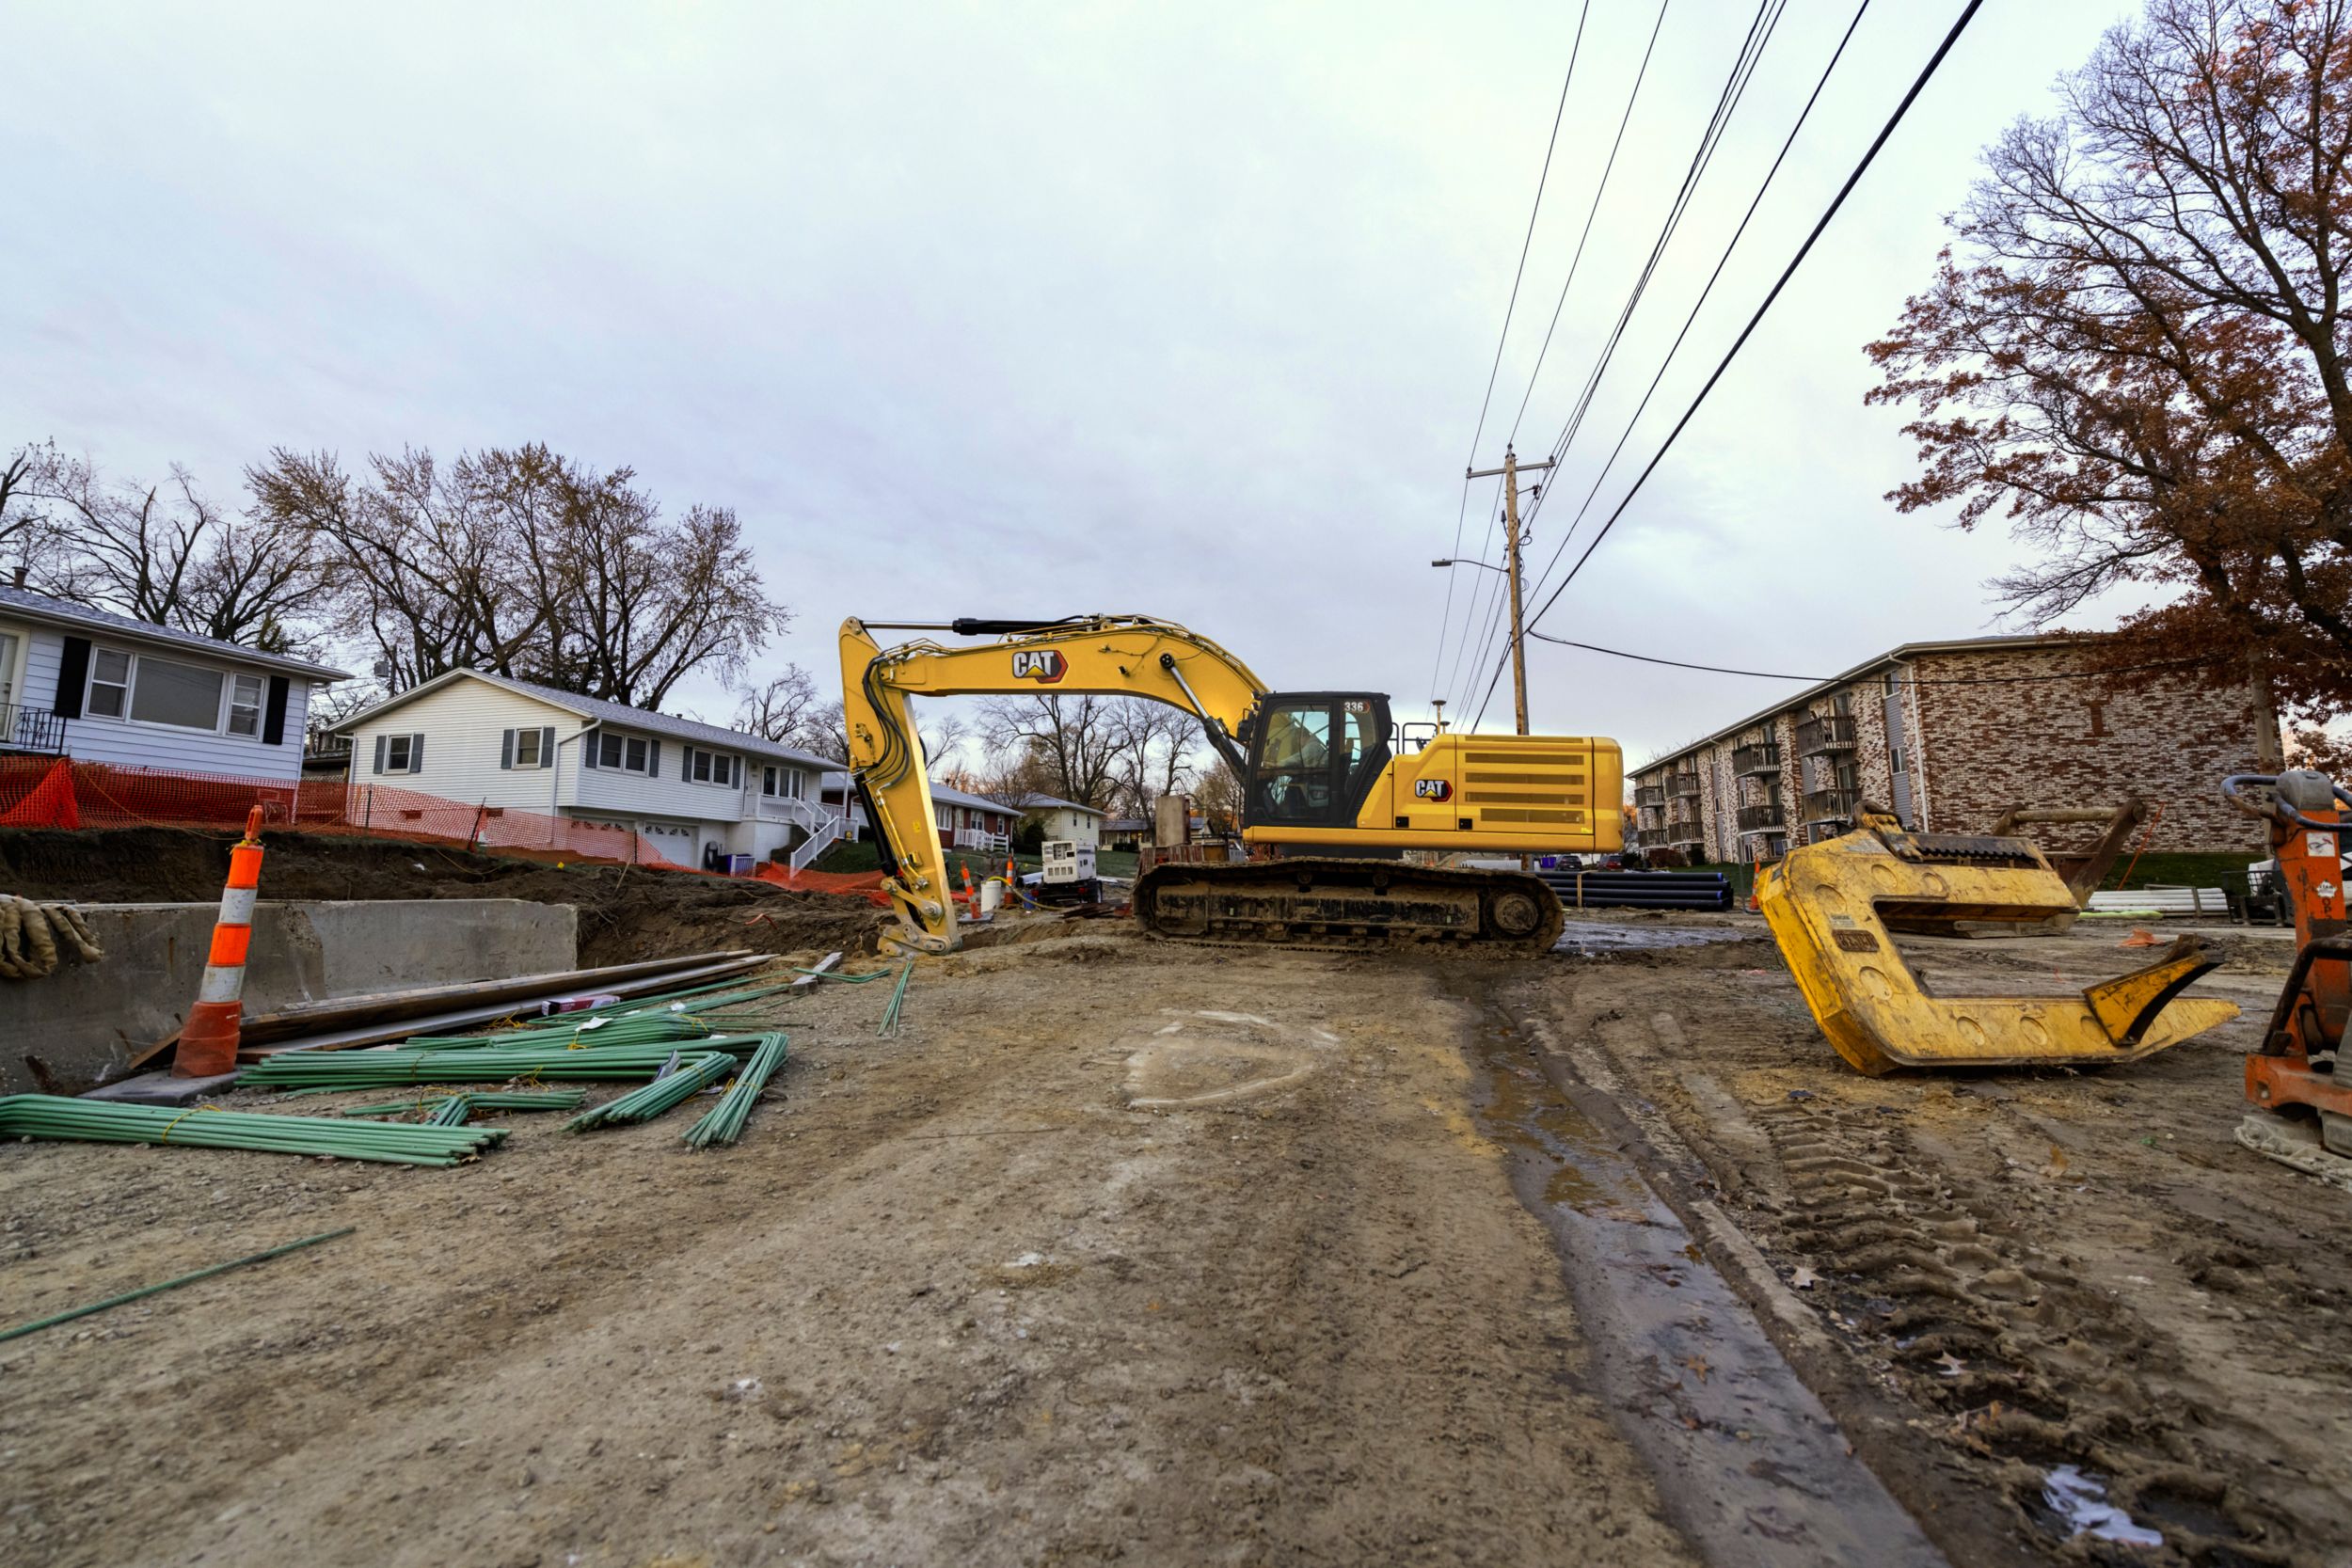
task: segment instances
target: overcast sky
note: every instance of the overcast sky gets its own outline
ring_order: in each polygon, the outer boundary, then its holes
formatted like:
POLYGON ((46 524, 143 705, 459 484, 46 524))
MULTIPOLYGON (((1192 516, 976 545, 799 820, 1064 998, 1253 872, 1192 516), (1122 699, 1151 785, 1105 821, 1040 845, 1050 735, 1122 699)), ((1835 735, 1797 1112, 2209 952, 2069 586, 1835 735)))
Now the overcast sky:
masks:
MULTIPOLYGON (((11 201, 0 268, 0 445, 49 436, 126 478, 185 463, 217 494, 271 447, 454 451, 538 440, 599 466, 631 465, 664 501, 735 507, 799 625, 763 663, 801 662, 835 690, 838 620, 1132 611, 1177 619, 1232 648, 1277 688, 1388 689, 1406 717, 1471 678, 1438 643, 1465 463, 1577 21, 1577 5, 175 6, 18 1, 0 126, 11 201)), ((1577 639, 1704 662, 1828 674, 1900 641, 1997 630, 1984 584, 2016 546, 1893 512, 1880 498, 1911 471, 1897 411, 1865 408, 1867 342, 1924 281, 1982 147, 2131 8, 2109 0, 1993 0, 1676 450, 1543 626, 1577 639)), ((1670 0, 1647 80, 1518 438, 1538 456, 1560 432, 1661 220, 1755 8, 1750 0, 1670 0)), ((1959 1, 1878 0, 1591 517, 1589 531, 1639 470, 1958 12, 1959 1)), ((1848 0, 1793 0, 1535 526, 1534 563, 1550 556, 1850 16, 1848 0)), ((1499 461, 1654 20, 1653 0, 1597 0, 1588 24, 1480 461, 1499 461)), ((1530 681, 1536 729, 1617 736, 1636 759, 1736 719, 1791 686, 1659 669, 1537 644, 1530 681)), ((1479 550, 1490 486, 1473 492, 1461 554, 1479 550)), ((1456 640, 1476 578, 1454 582, 1456 640)), ((1486 721, 1509 726, 1507 681, 1486 721)))

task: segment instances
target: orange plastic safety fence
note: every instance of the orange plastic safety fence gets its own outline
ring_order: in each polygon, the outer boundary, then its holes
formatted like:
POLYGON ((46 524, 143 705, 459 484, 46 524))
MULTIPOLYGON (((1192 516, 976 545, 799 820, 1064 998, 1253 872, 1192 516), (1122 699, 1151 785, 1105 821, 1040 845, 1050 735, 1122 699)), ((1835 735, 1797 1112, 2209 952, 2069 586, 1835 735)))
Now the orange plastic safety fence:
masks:
MULTIPOLYGON (((38 758, 0 758, 0 828, 118 828, 153 825, 240 830, 257 801, 263 807, 265 826, 310 832, 397 837, 483 847, 541 860, 592 860, 675 871, 694 871, 667 859, 654 842, 630 829, 549 814, 460 802, 394 786, 336 779, 285 782, 38 758)), ((796 890, 860 895, 886 906, 879 872, 857 874, 794 873, 773 863, 763 863, 755 875, 796 890)))

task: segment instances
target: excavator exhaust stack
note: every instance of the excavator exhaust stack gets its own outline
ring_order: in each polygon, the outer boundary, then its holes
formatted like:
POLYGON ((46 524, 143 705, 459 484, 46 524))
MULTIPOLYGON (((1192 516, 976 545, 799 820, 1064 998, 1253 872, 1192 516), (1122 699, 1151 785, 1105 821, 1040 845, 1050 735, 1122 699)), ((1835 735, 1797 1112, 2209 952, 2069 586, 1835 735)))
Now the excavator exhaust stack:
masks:
POLYGON ((2184 937, 2156 962, 2122 977, 2057 995, 1937 997, 1927 993, 1897 951, 1892 933, 1947 936, 2034 929, 2077 910, 2076 895, 2032 843, 2010 836, 1910 833, 1891 815, 1865 806, 1859 831, 1796 849, 1758 875, 1757 901, 1819 1025, 1846 1062, 1873 1077, 1899 1068, 2083 1066, 2137 1060, 2235 1018, 2240 1009, 2231 1001, 2181 996, 2181 990, 2217 964, 2193 937, 2184 937))

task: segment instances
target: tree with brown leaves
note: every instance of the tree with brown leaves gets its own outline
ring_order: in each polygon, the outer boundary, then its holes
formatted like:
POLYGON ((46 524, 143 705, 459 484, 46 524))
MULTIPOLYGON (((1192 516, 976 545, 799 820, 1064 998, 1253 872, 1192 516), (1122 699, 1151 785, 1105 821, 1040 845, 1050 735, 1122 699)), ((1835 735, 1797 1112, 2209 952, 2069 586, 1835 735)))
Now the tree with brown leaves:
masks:
POLYGON ((1884 375, 1869 402, 1912 404, 1922 473, 1889 496, 1905 512, 1957 502, 1963 528, 1999 510, 2038 558, 1995 583, 2009 608, 2047 625, 2111 589, 2139 584, 2161 601, 2126 618, 2109 652, 2114 669, 2174 663, 2266 682, 2294 714, 2315 722, 2352 710, 2352 331, 2344 312, 2352 244, 2352 0, 2153 0, 2143 20, 2112 29, 2087 65, 2061 83, 2059 114, 2019 121, 1986 154, 1987 170, 1951 223, 1957 240, 1892 332, 1867 349, 1884 375))

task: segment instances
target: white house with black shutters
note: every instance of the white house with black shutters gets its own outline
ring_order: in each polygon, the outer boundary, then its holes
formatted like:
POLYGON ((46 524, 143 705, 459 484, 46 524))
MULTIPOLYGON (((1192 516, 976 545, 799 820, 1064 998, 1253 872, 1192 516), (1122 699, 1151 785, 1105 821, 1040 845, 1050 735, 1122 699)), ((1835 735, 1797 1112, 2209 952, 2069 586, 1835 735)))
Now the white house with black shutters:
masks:
POLYGON ((679 864, 703 866, 728 853, 806 865, 839 835, 842 821, 818 799, 825 759, 752 735, 469 668, 428 680, 352 718, 352 782, 402 787, 463 803, 562 816, 634 830, 679 864))
POLYGON ((84 761, 294 783, 300 778, 306 713, 314 688, 350 677, 333 669, 102 611, 24 589, 0 584, 0 755, 62 755, 84 761))

